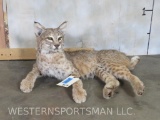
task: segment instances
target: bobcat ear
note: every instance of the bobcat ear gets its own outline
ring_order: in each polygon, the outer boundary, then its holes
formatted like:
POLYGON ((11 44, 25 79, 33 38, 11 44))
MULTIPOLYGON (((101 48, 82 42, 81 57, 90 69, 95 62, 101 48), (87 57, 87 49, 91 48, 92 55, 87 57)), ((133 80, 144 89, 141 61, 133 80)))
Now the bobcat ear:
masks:
POLYGON ((36 36, 40 36, 45 30, 45 27, 43 26, 39 23, 35 21, 34 22, 35 34, 36 36))
POLYGON ((64 31, 67 26, 67 21, 65 21, 57 28, 59 29, 63 31, 64 31))

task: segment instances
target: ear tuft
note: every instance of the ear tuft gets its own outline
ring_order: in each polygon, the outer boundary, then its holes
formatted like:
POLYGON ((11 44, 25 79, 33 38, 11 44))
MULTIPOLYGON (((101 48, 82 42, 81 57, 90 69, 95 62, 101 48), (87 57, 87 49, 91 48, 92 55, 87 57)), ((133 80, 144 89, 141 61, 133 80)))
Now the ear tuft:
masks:
POLYGON ((65 21, 57 28, 60 29, 63 31, 66 29, 67 25, 67 21, 65 21))
POLYGON ((36 36, 40 36, 45 30, 45 27, 43 26, 38 22, 34 21, 34 25, 35 31, 36 36))

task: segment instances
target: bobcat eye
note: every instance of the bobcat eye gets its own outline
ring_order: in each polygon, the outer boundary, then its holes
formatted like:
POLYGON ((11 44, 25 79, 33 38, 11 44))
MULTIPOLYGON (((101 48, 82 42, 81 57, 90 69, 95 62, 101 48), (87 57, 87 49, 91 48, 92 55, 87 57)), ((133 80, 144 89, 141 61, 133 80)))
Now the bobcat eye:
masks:
POLYGON ((59 36, 58 41, 61 41, 62 39, 62 37, 60 37, 59 36))
POLYGON ((47 37, 48 40, 52 40, 53 42, 53 38, 51 37, 47 37))

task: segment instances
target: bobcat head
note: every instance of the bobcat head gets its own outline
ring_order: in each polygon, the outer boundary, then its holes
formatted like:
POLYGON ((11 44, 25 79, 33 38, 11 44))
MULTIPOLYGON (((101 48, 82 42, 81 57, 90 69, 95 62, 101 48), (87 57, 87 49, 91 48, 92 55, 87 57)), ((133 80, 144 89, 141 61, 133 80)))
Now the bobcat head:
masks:
POLYGON ((62 23, 59 27, 55 28, 46 28, 39 23, 38 22, 34 22, 35 30, 35 34, 37 38, 37 48, 38 52, 46 54, 49 54, 57 52, 61 52, 63 51, 64 41, 64 29, 66 28, 67 24, 67 22, 66 21, 62 23))

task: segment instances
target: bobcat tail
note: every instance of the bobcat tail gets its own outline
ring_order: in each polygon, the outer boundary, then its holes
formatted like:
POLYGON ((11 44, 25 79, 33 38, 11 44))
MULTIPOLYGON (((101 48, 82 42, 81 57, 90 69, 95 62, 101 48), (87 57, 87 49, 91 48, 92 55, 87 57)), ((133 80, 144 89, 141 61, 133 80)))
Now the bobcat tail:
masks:
POLYGON ((131 58, 129 69, 132 70, 135 68, 136 64, 140 61, 140 57, 139 56, 135 56, 131 58))

